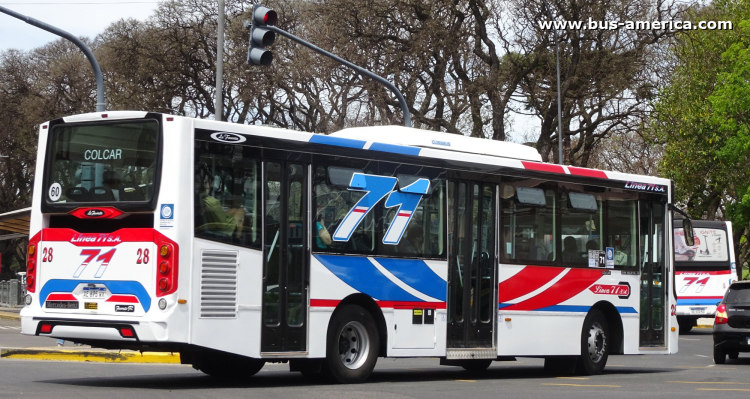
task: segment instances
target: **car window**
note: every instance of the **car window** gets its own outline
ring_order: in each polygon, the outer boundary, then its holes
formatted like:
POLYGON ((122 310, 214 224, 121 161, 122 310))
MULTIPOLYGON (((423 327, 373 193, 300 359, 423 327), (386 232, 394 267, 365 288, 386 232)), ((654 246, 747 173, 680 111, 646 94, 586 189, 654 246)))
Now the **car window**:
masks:
POLYGON ((727 293, 726 300, 726 304, 746 304, 750 305, 750 285, 745 284, 741 285, 735 284, 730 287, 727 293))

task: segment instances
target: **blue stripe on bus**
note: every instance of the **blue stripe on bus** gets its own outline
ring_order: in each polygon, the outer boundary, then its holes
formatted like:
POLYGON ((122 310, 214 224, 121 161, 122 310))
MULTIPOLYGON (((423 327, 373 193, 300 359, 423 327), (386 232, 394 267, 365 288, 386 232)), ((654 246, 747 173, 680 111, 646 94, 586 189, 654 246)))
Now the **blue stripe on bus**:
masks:
POLYGON ((136 296, 143 307, 145 312, 149 310, 151 302, 151 298, 145 288, 139 282, 133 281, 91 280, 73 280, 53 279, 46 282, 40 291, 40 306, 44 307, 44 303, 49 294, 55 292, 70 293, 81 284, 100 284, 106 286, 110 293, 116 295, 128 294, 136 296))
POLYGON ((420 148, 412 147, 390 144, 383 143, 379 143, 375 142, 370 146, 369 150, 394 153, 408 155, 419 155, 421 150, 420 148))
POLYGON ((424 301, 410 294, 398 286, 382 274, 366 257, 323 255, 314 255, 324 266, 344 282, 359 292, 366 294, 380 301, 399 301, 424 302, 424 301))
POLYGON ((722 300, 720 297, 716 299, 677 299, 677 306, 701 306, 712 305, 714 306, 722 300))
POLYGON ((408 285, 424 294, 444 302, 447 296, 447 282, 441 278, 422 260, 408 259, 381 258, 375 260, 402 281, 408 285))
POLYGON ((313 143, 331 145, 342 147, 361 149, 366 145, 366 141, 350 139, 346 138, 334 137, 326 135, 320 134, 315 134, 310 138, 309 142, 313 143))
MULTIPOLYGON (((553 305, 553 306, 531 310, 534 311, 541 311, 564 312, 588 312, 591 308, 591 306, 573 305, 553 305)), ((620 314, 637 314, 638 312, 632 307, 616 307, 616 308, 620 314)), ((501 303, 498 305, 498 309, 501 310, 506 307, 513 305, 509 303, 501 303)))

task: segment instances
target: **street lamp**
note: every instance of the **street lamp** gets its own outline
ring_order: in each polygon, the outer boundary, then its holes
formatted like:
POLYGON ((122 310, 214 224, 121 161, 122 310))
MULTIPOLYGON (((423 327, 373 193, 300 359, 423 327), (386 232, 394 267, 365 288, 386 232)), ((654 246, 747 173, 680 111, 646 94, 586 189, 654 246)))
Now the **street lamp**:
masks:
MULTIPOLYGON (((553 30, 555 38, 555 55, 556 61, 557 83, 557 95, 558 117, 558 156, 559 164, 563 164, 562 135, 561 105, 560 76, 559 53, 559 38, 556 27, 553 24, 553 30)), ((546 0, 542 0, 551 22, 555 20, 552 15, 547 3, 546 0)))

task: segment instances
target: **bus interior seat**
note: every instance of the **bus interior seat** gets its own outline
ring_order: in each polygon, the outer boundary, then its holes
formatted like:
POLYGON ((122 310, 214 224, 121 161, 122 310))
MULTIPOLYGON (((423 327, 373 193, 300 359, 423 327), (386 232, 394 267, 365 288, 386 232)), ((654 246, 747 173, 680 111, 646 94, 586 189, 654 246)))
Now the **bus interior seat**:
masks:
POLYGON ((74 202, 87 202, 89 198, 89 194, 88 190, 84 187, 70 187, 65 190, 65 194, 67 198, 74 202))
POLYGON ((120 201, 145 201, 145 197, 141 187, 137 186, 127 186, 125 187, 121 187, 119 191, 120 201))
POLYGON ((109 202, 115 201, 114 195, 111 189, 107 187, 102 186, 98 186, 91 189, 90 194, 89 192, 91 201, 111 201, 109 202))

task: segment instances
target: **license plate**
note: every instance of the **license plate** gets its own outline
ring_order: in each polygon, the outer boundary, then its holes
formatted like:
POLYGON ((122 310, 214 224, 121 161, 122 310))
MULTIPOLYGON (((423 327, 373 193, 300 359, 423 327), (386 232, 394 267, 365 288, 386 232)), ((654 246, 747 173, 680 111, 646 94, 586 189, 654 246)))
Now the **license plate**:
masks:
POLYGON ((90 299, 101 299, 105 298, 106 294, 105 288, 94 288, 84 287, 83 290, 83 298, 90 299))
POLYGON ((704 307, 692 307, 690 308, 691 314, 704 314, 706 310, 706 308, 704 307))
POLYGON ((78 309, 79 304, 78 301, 46 301, 45 306, 49 309, 78 309))

